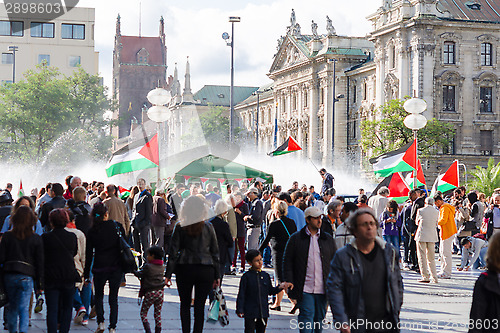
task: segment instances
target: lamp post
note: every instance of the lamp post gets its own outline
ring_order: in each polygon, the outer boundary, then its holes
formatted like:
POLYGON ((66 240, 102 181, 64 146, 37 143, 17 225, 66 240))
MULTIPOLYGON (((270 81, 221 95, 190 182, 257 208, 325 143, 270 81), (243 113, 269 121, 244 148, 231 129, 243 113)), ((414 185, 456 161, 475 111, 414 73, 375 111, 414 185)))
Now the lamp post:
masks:
POLYGON ((160 173, 160 161, 162 156, 168 156, 162 154, 163 138, 161 131, 161 125, 170 118, 171 114, 169 110, 165 105, 170 101, 171 97, 170 93, 166 90, 162 88, 155 88, 148 93, 147 98, 153 106, 147 110, 147 114, 149 118, 153 121, 157 123, 158 156, 157 179, 157 187, 159 186, 161 178, 160 173))
POLYGON ((17 49, 18 51, 18 46, 9 46, 8 50, 12 52, 13 56, 13 72, 12 76, 13 78, 12 83, 15 83, 15 71, 16 59, 15 57, 17 49))
POLYGON ((233 94, 234 86, 234 23, 241 21, 241 18, 236 16, 230 16, 229 21, 231 24, 231 36, 229 36, 227 32, 223 33, 222 37, 226 42, 227 46, 231 46, 231 58, 230 63, 231 61, 230 69, 231 73, 230 94, 230 117, 229 121, 230 123, 229 134, 229 138, 230 142, 233 142, 234 112, 234 92, 233 94), (229 41, 227 40, 232 39, 229 41))
MULTIPOLYGON (((427 106, 426 102, 422 99, 416 98, 411 98, 405 102, 403 106, 406 111, 410 113, 404 120, 404 125, 408 128, 412 130, 414 136, 415 146, 415 164, 418 160, 417 151, 418 146, 417 141, 417 134, 418 130, 426 126, 427 122, 426 117, 420 114, 426 110, 427 106)), ((414 172, 413 189, 417 188, 417 165, 414 172)))

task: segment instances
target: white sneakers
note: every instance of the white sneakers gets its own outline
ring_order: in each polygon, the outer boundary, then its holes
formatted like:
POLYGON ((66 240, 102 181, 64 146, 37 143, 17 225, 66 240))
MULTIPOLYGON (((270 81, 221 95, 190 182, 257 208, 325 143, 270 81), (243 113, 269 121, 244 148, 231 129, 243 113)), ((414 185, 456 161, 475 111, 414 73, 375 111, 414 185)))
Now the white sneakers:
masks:
POLYGON ((102 323, 100 323, 99 322, 98 327, 95 332, 96 333, 104 333, 105 329, 105 325, 103 321, 102 323))

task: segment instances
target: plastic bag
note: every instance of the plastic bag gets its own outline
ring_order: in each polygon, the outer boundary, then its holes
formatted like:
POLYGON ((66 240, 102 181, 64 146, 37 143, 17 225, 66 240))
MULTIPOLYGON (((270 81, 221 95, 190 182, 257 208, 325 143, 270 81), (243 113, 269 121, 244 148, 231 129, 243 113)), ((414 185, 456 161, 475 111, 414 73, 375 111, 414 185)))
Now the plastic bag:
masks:
POLYGON ((215 298, 219 303, 219 315, 218 319, 222 327, 229 325, 229 317, 228 310, 227 310, 225 298, 220 287, 215 288, 215 298))
POLYGON ((214 299, 210 305, 208 312, 208 316, 207 321, 217 322, 219 318, 219 306, 220 304, 218 299, 214 299))

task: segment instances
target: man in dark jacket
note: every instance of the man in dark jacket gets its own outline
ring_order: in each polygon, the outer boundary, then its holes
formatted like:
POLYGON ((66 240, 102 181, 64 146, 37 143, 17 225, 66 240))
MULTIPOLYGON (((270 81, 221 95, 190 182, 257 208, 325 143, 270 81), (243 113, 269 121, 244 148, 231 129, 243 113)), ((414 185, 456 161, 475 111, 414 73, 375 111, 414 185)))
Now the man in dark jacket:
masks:
POLYGON ((151 228, 153 204, 153 200, 151 194, 146 189, 146 180, 140 177, 137 182, 140 191, 137 197, 137 201, 135 202, 133 214, 132 225, 134 227, 133 236, 135 250, 145 255, 146 250, 151 246, 151 228))
POLYGON ((350 215, 347 224, 351 232, 355 237, 351 243, 338 250, 331 264, 327 285, 327 291, 328 299, 336 326, 342 326, 341 332, 364 332, 369 331, 370 327, 380 327, 383 332, 400 332, 396 328, 399 321, 400 310, 403 302, 403 284, 399 266, 399 252, 377 236, 378 223, 373 211, 366 209, 359 209, 350 215))
POLYGON ((288 293, 289 297, 296 300, 299 311, 298 322, 298 326, 301 331, 305 328, 316 328, 310 332, 322 332, 322 322, 325 317, 327 308, 326 289, 326 283, 329 272, 329 265, 336 251, 336 246, 334 240, 331 235, 321 231, 321 226, 322 222, 321 218, 322 214, 321 210, 316 207, 310 207, 305 210, 306 226, 300 230, 291 235, 285 249, 283 264, 284 280, 289 283, 291 289, 288 293))
POLYGON ((487 237, 488 241, 492 236, 492 235, 496 233, 500 233, 500 194, 496 193, 493 196, 493 203, 486 212, 484 216, 484 219, 487 225, 486 239, 487 237))
POLYGON ((331 188, 333 188, 334 177, 329 173, 327 172, 325 168, 322 168, 319 172, 323 180, 321 191, 322 196, 325 192, 327 190, 331 188))
POLYGON ((10 194, 7 190, 0 192, 0 230, 2 230, 3 225, 5 221, 6 217, 10 215, 12 210, 12 202, 13 202, 12 198, 10 194))
POLYGON ((263 206, 262 202, 258 197, 258 188, 252 187, 245 193, 249 200, 249 215, 245 216, 244 221, 246 222, 247 230, 247 250, 258 248, 259 239, 263 217, 263 206))
POLYGON ((46 233, 52 229, 48 222, 49 213, 54 209, 59 208, 64 208, 66 205, 66 200, 63 198, 64 190, 63 186, 59 183, 52 183, 49 190, 49 194, 52 199, 45 203, 42 207, 42 211, 40 221, 46 233))

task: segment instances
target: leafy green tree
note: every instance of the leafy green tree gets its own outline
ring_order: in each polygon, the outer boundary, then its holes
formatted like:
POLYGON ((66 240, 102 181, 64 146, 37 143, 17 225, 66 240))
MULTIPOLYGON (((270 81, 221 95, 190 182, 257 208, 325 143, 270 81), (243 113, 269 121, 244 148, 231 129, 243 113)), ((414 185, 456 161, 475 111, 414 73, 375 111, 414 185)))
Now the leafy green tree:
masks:
POLYGON ((486 194, 488 196, 493 193, 495 188, 500 188, 500 162, 496 165, 493 158, 488 159, 488 167, 484 168, 480 166, 476 166, 476 168, 467 173, 472 176, 472 179, 468 181, 467 188, 474 189, 486 194))
MULTIPOLYGON (((99 77, 95 75, 90 75, 80 68, 70 77, 62 76, 57 68, 42 64, 24 74, 24 79, 14 84, 0 85, 0 137, 11 144, 3 144, 0 152, 2 158, 12 158, 29 161, 40 161, 56 140, 67 131, 81 129, 99 141, 106 136, 104 129, 110 123, 102 117, 106 111, 112 109, 113 104, 106 96, 106 88, 101 86, 99 77)), ((101 156, 109 151, 111 144, 98 144, 101 156)))
MULTIPOLYGON (((409 142, 413 140, 413 132, 405 126, 403 122, 408 113, 404 110, 403 105, 406 100, 392 100, 379 107, 380 119, 372 120, 364 120, 361 124, 362 137, 361 142, 364 151, 369 152, 373 155, 379 155, 399 148, 409 142)), ((454 135, 455 131, 452 125, 433 118, 428 121, 426 126, 418 131, 418 149, 424 155, 431 155, 447 149, 454 135)))

